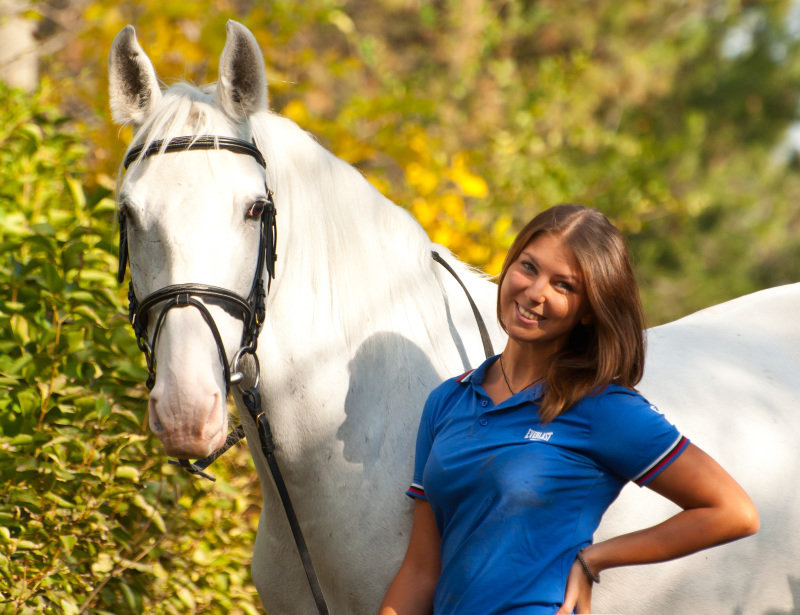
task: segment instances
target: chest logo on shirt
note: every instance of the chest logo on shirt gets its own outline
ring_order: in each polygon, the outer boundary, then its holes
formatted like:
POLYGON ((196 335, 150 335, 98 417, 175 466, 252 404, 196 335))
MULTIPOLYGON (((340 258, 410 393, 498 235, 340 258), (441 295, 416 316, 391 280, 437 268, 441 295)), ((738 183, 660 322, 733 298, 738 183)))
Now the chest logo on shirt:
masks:
POLYGON ((545 432, 529 429, 523 438, 534 441, 537 440, 545 441, 549 441, 554 432, 545 432))

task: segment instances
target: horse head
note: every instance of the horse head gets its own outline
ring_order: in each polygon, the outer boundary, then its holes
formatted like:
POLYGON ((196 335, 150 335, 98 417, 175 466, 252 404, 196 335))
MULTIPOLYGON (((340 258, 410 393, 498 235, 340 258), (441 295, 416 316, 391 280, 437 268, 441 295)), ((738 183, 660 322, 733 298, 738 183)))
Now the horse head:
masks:
POLYGON ((271 194, 266 186, 266 164, 252 141, 249 117, 268 108, 266 78, 262 55, 252 34, 240 24, 229 22, 226 43, 220 61, 220 76, 217 85, 200 89, 180 83, 162 93, 152 64, 137 41, 134 29, 129 25, 118 34, 112 46, 109 61, 111 110, 116 123, 133 125, 134 137, 117 190, 120 215, 120 278, 124 275, 125 260, 129 258, 131 273, 131 320, 150 369, 149 423, 169 455, 182 458, 206 456, 225 442, 227 427, 226 397, 232 382, 243 377, 238 365, 243 353, 253 355, 264 307, 264 266, 271 267, 274 232, 264 217, 273 214, 271 194))

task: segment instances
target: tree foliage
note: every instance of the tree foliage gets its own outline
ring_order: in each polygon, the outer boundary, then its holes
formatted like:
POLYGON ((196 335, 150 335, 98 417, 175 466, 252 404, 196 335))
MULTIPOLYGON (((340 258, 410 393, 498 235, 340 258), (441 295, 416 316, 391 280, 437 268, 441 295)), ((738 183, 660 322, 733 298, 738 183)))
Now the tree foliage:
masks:
POLYGON ((794 164, 794 145, 783 138, 798 113, 798 3, 687 0, 574 2, 511 0, 326 0, 254 2, 243 0, 87 3, 79 29, 65 52, 53 58, 48 69, 63 77, 80 73, 82 88, 66 88, 62 94, 72 110, 82 110, 96 146, 90 168, 113 174, 126 138, 109 125, 105 92, 105 58, 111 38, 127 23, 133 23, 162 78, 213 82, 228 17, 240 20, 254 32, 266 54, 272 106, 310 130, 338 155, 358 166, 388 197, 412 211, 433 237, 476 266, 496 274, 515 230, 542 208, 564 201, 583 202, 605 211, 628 235, 651 325, 754 290, 799 279, 800 218, 793 204, 799 186, 794 164))
MULTIPOLYGON (((125 309, 115 280, 116 246, 112 237, 114 206, 107 189, 87 193, 81 181, 87 149, 65 128, 65 120, 54 108, 0 85, 0 246, 0 329, 4 332, 0 354, 0 485, 0 612, 33 614, 230 612, 255 614, 257 601, 248 573, 257 515, 256 499, 249 470, 236 476, 249 463, 246 457, 229 462, 209 499, 205 487, 176 474, 146 430, 142 359, 126 327, 125 309)), ((50 86, 45 85, 41 97, 52 96, 50 86)))

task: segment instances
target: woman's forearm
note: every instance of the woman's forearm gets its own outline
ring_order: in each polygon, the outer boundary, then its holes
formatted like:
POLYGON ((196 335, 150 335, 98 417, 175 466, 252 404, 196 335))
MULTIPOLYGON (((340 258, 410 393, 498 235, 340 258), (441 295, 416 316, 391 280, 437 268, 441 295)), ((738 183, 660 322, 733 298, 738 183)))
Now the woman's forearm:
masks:
POLYGON ((379 610, 379 615, 429 615, 433 610, 434 594, 441 568, 440 559, 440 539, 434 516, 429 504, 418 499, 415 504, 412 527, 407 552, 398 572, 389 587, 379 610))
POLYGON ((726 510, 698 508, 682 511, 660 524, 646 529, 613 538, 591 546, 584 550, 583 556, 592 571, 596 573, 609 568, 622 566, 662 562, 677 558, 752 534, 758 529, 757 515, 753 516, 747 511, 731 515, 726 510))
POLYGON ((684 510, 655 526, 608 540, 591 546, 584 551, 584 558, 594 573, 613 567, 667 561, 756 533, 759 526, 758 514, 753 503, 741 487, 711 458, 695 446, 691 446, 678 459, 648 486, 679 505, 684 510))
POLYGON ((411 570, 406 567, 402 567, 391 584, 386 594, 379 610, 379 615, 428 615, 432 612, 433 596, 437 579, 422 571, 411 570))

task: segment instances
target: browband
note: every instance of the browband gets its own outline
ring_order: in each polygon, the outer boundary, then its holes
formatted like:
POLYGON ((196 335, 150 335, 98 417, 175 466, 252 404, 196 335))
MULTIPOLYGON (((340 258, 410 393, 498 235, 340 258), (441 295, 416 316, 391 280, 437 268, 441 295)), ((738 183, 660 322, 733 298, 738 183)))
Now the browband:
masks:
POLYGON ((124 168, 127 169, 132 162, 139 158, 143 159, 155 154, 177 152, 191 150, 210 150, 222 149, 252 156, 262 167, 266 168, 266 163, 262 154, 253 144, 240 139, 209 135, 201 135, 199 136, 183 136, 170 139, 164 146, 165 140, 157 140, 150 143, 145 149, 145 145, 139 145, 131 149, 126 156, 124 162, 124 168))

